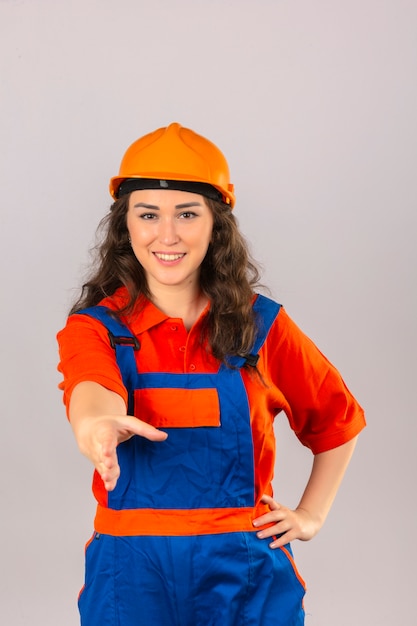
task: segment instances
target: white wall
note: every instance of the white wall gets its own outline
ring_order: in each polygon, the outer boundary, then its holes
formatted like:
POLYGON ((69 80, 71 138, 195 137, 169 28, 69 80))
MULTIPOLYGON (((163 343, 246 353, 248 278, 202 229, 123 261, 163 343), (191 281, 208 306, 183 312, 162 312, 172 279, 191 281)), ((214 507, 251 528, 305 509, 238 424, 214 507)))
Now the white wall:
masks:
MULTIPOLYGON (((417 96, 417 4, 412 0, 169 0, 0 0, 0 106, 2 326, 1 347, 2 417, 0 467, 1 525, 0 616, 7 626, 74 626, 78 621, 75 599, 83 577, 83 544, 90 534, 94 506, 89 492, 90 466, 78 453, 66 420, 57 386, 55 335, 82 278, 97 222, 109 207, 108 180, 116 171, 125 148, 140 135, 175 120, 213 139, 228 156, 238 196, 236 214, 265 269, 265 281, 288 311, 338 367, 367 412, 368 424, 328 522, 314 542, 294 545, 299 566, 310 587, 306 602, 308 626, 388 626, 412 623, 415 551, 416 412, 414 395, 416 370, 417 96)), ((280 455, 276 484, 277 497, 295 505, 311 460, 282 421, 277 428, 280 455)))

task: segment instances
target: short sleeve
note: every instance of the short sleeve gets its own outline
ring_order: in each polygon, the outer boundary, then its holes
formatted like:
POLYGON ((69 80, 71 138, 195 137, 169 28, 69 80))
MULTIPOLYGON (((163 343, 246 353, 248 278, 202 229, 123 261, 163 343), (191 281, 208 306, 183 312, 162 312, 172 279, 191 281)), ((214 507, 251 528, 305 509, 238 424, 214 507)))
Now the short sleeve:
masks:
POLYGON ((58 370, 64 375, 59 387, 63 392, 63 400, 68 413, 69 401, 74 387, 81 382, 90 381, 98 383, 110 390, 118 393, 127 403, 127 392, 122 380, 116 360, 114 351, 110 345, 106 328, 100 322, 86 315, 76 314, 69 317, 66 325, 57 335, 60 359, 58 370))
POLYGON ((285 398, 283 409, 287 415, 290 425, 302 443, 308 447, 316 454, 339 446, 354 438, 366 425, 364 411, 347 387, 338 371, 320 351, 316 346, 298 327, 290 318, 283 307, 278 316, 269 334, 265 348, 267 355, 266 359, 269 377, 285 398))

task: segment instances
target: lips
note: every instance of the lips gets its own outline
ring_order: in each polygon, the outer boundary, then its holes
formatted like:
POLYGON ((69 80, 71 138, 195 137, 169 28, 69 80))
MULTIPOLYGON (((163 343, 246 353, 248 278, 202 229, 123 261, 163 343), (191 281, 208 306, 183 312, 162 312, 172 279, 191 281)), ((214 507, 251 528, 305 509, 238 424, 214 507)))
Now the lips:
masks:
POLYGON ((185 256, 185 253, 167 254, 169 253, 159 253, 155 252, 154 255, 159 259, 163 261, 170 262, 176 261, 180 259, 185 256))

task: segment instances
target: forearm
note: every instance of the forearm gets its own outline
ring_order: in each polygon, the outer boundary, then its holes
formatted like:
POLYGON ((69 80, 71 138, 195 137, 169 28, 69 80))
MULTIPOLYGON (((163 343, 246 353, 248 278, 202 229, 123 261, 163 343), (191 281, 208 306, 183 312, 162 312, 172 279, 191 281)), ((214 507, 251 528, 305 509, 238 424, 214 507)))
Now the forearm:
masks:
POLYGON ((325 521, 352 455, 356 442, 356 438, 337 448, 318 454, 314 458, 311 474, 298 507, 294 510, 288 508, 276 501, 270 495, 264 495, 261 500, 269 506, 271 512, 264 514, 253 521, 255 528, 269 525, 269 527, 261 529, 256 535, 261 539, 275 537, 269 547, 276 549, 295 539, 306 541, 312 539, 318 532, 325 521))
MULTIPOLYGON (((97 460, 102 457, 103 443, 105 444, 105 449, 114 449, 120 439, 120 433, 115 433, 114 420, 126 415, 126 407, 123 399, 119 395, 92 381, 85 381, 78 384, 74 389, 70 398, 69 411, 69 419, 80 451, 86 456, 97 466, 97 460)), ((127 433, 123 431, 123 439, 127 433)))
POLYGON ((309 480, 299 503, 297 509, 306 511, 312 518, 320 528, 323 524, 329 512, 352 455, 356 444, 357 438, 354 439, 334 449, 315 455, 309 480))
POLYGON ((75 434, 81 429, 84 422, 95 418, 99 418, 105 415, 126 415, 126 406, 122 397, 116 393, 105 388, 96 382, 86 381, 77 385, 74 389, 71 396, 69 408, 69 419, 75 434))

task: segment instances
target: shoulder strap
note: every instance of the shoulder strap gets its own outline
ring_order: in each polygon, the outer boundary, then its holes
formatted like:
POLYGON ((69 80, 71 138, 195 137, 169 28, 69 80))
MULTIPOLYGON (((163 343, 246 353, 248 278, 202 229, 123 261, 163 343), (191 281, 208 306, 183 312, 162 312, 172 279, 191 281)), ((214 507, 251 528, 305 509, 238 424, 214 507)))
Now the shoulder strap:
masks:
MULTIPOLYGON (((87 315, 96 319, 102 323, 108 331, 110 344, 115 350, 116 358, 124 384, 129 393, 129 412, 133 410, 133 399, 134 377, 137 372, 137 367, 134 352, 140 349, 140 342, 127 327, 111 315, 111 310, 103 306, 95 306, 78 311, 77 314, 87 315)), ((250 354, 240 357, 233 357, 228 360, 232 367, 241 368, 246 364, 255 367, 259 359, 259 352, 265 341, 271 327, 279 312, 281 305, 259 293, 254 303, 253 308, 256 314, 258 329, 256 340, 250 354)))
POLYGON ((136 362, 134 352, 140 349, 140 343, 135 335, 130 331, 128 327, 111 315, 111 310, 104 306, 95 306, 78 311, 77 314, 87 315, 101 322, 107 330, 110 344, 115 351, 116 359, 118 366, 120 370, 123 382, 129 394, 128 407, 128 413, 132 415, 133 407, 133 395, 134 383, 133 379, 137 371, 136 362))
POLYGON ((256 317, 258 328, 257 336, 253 347, 250 353, 243 357, 232 357, 229 361, 230 364, 235 367, 240 368, 247 364, 253 367, 256 367, 259 357, 259 352, 267 337, 270 329, 276 318, 282 305, 260 294, 258 294, 253 306, 256 317))
POLYGON ((108 307, 102 306, 95 306, 83 309, 77 312, 77 314, 87 315, 98 320, 107 328, 109 336, 110 343, 113 348, 117 345, 131 345, 136 350, 140 349, 140 344, 138 340, 131 332, 126 325, 123 324, 110 314, 113 312, 108 307))

